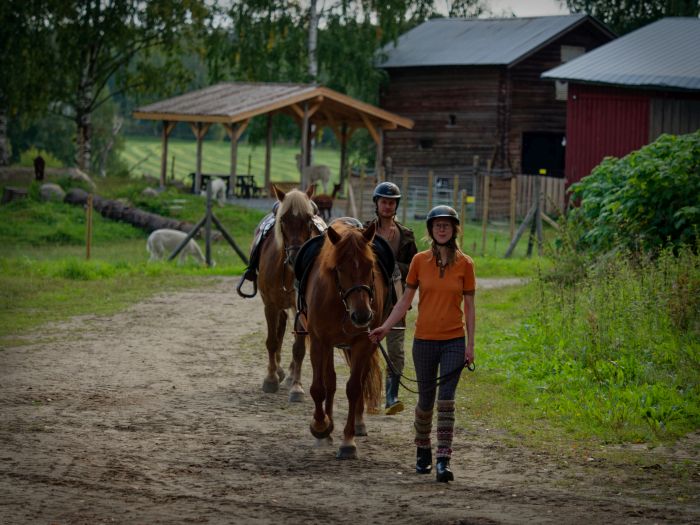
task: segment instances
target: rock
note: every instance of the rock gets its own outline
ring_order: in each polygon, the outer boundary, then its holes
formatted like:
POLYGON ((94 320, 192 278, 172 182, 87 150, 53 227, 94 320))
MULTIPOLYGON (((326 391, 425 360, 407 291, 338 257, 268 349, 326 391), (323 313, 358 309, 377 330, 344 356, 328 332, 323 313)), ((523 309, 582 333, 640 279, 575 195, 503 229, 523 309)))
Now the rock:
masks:
POLYGON ((65 191, 58 185, 53 183, 46 183, 42 184, 39 191, 42 201, 56 201, 60 202, 63 201, 66 195, 65 191))
POLYGON ((78 188, 71 188, 66 194, 63 200, 67 203, 77 205, 83 205, 87 203, 88 194, 85 190, 78 188))
POLYGON ((145 188, 140 194, 144 197, 153 198, 158 196, 160 194, 159 193, 156 189, 152 188, 148 187, 150 188, 145 188))

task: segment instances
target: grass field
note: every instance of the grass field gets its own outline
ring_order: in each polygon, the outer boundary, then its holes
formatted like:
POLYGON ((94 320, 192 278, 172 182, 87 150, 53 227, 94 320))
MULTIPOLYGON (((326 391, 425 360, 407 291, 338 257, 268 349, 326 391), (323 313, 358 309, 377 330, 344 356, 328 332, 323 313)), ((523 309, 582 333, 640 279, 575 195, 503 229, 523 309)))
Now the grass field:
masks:
MULTIPOLYGON (((138 137, 128 136, 122 158, 132 175, 147 175, 159 177, 161 168, 161 139, 154 137, 138 137)), ((188 174, 195 171, 196 163, 196 140, 172 139, 168 140, 168 177, 171 178, 174 157, 174 175, 176 179, 189 179, 188 174)), ((293 181, 299 178, 295 157, 300 151, 298 147, 275 145, 271 157, 271 181, 293 181)), ((246 143, 239 143, 237 161, 237 174, 254 174, 259 187, 264 184, 265 146, 252 146, 246 143)), ((212 141, 203 142, 202 155, 202 172, 228 174, 230 170, 230 141, 212 141)), ((332 180, 338 181, 338 170, 340 162, 340 152, 335 150, 317 148, 314 152, 314 163, 330 166, 332 180)))

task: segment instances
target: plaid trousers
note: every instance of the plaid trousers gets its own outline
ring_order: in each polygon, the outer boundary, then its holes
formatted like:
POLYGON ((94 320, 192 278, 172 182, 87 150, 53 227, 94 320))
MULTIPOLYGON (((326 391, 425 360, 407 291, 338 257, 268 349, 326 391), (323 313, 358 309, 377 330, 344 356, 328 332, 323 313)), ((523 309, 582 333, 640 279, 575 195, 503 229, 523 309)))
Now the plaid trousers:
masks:
POLYGON ((452 376, 438 387, 437 396, 439 400, 454 400, 456 390, 461 374, 461 369, 464 363, 465 348, 466 344, 464 337, 447 340, 430 340, 414 339, 412 350, 413 359, 417 377, 419 390, 418 407, 425 412, 432 411, 436 396, 435 381, 439 374, 441 376, 460 368, 460 373, 452 376))

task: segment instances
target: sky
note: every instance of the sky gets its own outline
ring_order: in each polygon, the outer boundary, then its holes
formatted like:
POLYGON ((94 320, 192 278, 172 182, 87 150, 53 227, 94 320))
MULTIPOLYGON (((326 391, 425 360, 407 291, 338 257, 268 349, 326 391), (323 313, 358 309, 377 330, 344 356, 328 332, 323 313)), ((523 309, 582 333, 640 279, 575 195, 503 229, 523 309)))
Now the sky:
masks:
POLYGON ((569 14, 568 9, 560 4, 559 0, 485 0, 494 14, 498 15, 504 12, 513 12, 516 16, 521 17, 543 16, 550 15, 562 15, 569 14))

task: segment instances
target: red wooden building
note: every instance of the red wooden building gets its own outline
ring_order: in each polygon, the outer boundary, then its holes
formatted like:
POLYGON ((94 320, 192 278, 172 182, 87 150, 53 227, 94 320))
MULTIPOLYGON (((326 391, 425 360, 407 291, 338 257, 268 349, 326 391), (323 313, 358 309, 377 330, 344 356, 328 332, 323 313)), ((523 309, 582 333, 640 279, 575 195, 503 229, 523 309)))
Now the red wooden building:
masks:
POLYGON ((543 74, 542 78, 568 82, 566 141, 566 173, 567 185, 573 183, 588 175, 606 156, 620 157, 653 141, 662 133, 684 134, 700 129, 700 18, 666 18, 639 29, 572 61, 543 74))

